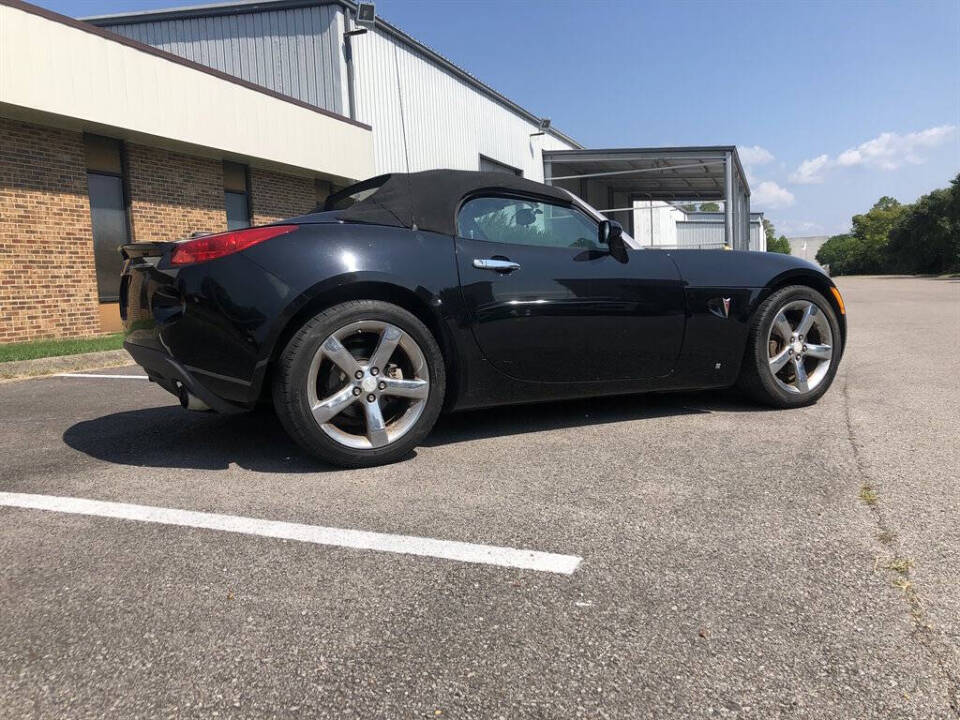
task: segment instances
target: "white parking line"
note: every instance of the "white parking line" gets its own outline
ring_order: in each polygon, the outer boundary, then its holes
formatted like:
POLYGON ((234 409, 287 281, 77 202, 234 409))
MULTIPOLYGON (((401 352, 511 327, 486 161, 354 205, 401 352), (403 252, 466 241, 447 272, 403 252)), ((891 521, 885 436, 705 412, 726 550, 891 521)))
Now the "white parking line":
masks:
POLYGON ((576 570, 582 559, 577 556, 470 543, 318 526, 263 519, 94 500, 80 498, 4 492, 0 492, 0 506, 33 509, 215 530, 334 546, 404 554, 570 575, 576 570))
POLYGON ((95 378, 118 379, 150 379, 145 375, 133 375, 111 374, 81 373, 57 373, 55 377, 82 378, 95 378))

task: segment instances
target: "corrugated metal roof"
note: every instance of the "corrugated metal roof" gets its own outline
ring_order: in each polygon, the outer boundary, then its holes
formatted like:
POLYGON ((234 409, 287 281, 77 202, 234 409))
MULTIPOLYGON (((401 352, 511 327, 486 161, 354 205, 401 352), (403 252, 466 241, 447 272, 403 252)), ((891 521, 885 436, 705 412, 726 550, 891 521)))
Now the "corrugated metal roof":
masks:
POLYGON ((642 191, 644 186, 676 198, 683 191, 690 191, 689 198, 723 199, 723 160, 729 152, 734 160, 735 176, 743 187, 745 195, 749 198, 750 190, 735 146, 686 146, 680 147, 581 149, 577 150, 543 150, 544 161, 552 164, 552 179, 562 180, 568 177, 603 177, 604 182, 612 187, 642 191))
MULTIPOLYGON (((84 21, 99 26, 148 22, 152 21, 236 14, 321 5, 337 4, 355 12, 357 4, 349 0, 236 0, 232 2, 180 7, 167 9, 84 17, 84 21)), ((424 54, 432 61, 456 75, 477 89, 531 122, 539 122, 540 117, 506 97, 433 49, 393 25, 378 17, 375 26, 405 44, 424 54)), ((551 127, 545 132, 578 148, 584 147, 556 128, 551 127)))
POLYGON ((346 114, 348 106, 341 50, 343 27, 343 11, 339 5, 315 5, 302 7, 227 15, 176 17, 166 19, 102 25, 112 31, 278 92, 340 114, 346 114))
POLYGON ((728 153, 733 157, 735 174, 747 198, 750 193, 735 146, 690 146, 686 147, 590 149, 570 150, 543 150, 544 161, 551 163, 551 178, 555 181, 575 181, 581 178, 596 178, 611 188, 634 192, 656 199, 690 199, 694 198, 720 200, 724 199, 724 163, 728 153))

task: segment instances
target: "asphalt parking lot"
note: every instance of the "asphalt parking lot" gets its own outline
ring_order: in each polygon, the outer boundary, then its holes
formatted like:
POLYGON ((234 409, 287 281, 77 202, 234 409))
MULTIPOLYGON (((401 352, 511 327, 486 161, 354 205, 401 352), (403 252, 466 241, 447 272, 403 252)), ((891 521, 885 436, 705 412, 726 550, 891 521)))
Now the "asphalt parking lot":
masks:
MULTIPOLYGON (((183 412, 164 391, 137 377, 57 377, 0 384, 0 492, 88 499, 552 553, 581 559, 570 573, 352 548, 197 527, 0 506, 0 717, 285 717, 618 718, 657 717, 960 718, 960 280, 853 278, 840 280, 852 329, 838 380, 818 406, 791 412, 763 411, 728 393, 628 397, 477 412, 445 418, 415 457, 394 466, 350 472, 319 466, 301 453, 266 415, 227 417, 183 412)), ((139 376, 134 366, 99 374, 139 376)))

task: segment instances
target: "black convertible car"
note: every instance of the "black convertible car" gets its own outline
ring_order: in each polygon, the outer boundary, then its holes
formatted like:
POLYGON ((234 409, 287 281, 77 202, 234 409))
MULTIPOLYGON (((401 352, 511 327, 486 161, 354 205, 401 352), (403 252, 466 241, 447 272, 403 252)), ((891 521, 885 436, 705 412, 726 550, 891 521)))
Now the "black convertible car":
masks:
POLYGON ((842 298, 831 280, 815 265, 788 255, 756 252, 640 249, 613 223, 565 190, 502 174, 439 170, 376 177, 330 196, 324 210, 271 225, 163 243, 126 244, 120 300, 128 351, 154 381, 179 397, 184 407, 230 413, 248 410, 269 399, 285 428, 307 450, 330 463, 355 467, 389 462, 404 456, 428 434, 441 411, 598 395, 738 386, 750 397, 777 408, 813 404, 832 383, 847 335, 842 298))

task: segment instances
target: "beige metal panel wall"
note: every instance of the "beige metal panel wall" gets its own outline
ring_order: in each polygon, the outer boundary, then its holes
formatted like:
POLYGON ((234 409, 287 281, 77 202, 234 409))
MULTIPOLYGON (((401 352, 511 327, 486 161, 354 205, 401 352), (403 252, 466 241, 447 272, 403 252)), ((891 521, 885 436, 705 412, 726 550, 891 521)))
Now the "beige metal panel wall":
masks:
POLYGON ((331 4, 307 7, 204 17, 153 20, 102 26, 106 29, 309 103, 340 114, 348 113, 347 84, 342 53, 343 7, 331 4))
POLYGON ((286 170, 297 169, 344 178, 364 178, 373 171, 371 130, 266 94, 84 30, 80 28, 5 5, 0 5, 0 113, 22 119, 102 132, 148 144, 160 144, 191 152, 233 156, 286 170))
POLYGON ((568 149, 572 147, 551 135, 530 137, 538 129, 533 123, 439 66, 414 48, 378 28, 352 40, 356 77, 357 119, 374 126, 374 150, 377 172, 412 171, 436 168, 478 169, 480 154, 521 170, 526 178, 543 181, 542 149, 568 149))

